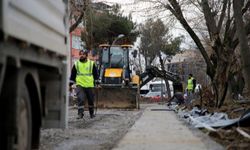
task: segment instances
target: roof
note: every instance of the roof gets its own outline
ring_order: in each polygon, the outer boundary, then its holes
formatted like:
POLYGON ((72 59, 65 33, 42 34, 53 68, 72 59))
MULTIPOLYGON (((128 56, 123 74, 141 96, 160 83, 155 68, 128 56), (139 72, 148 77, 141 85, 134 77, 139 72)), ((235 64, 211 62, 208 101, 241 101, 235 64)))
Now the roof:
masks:
POLYGON ((132 48, 133 46, 134 45, 125 44, 120 46, 123 47, 127 47, 132 48))

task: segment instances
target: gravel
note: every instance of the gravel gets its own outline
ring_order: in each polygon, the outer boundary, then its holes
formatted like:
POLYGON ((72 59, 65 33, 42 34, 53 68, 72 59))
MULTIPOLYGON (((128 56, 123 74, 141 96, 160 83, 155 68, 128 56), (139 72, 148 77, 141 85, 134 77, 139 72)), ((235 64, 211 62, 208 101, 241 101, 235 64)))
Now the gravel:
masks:
POLYGON ((83 119, 76 119, 77 115, 77 109, 71 107, 69 110, 69 123, 68 121, 69 127, 66 129, 42 129, 41 132, 40 146, 40 150, 100 150, 108 150, 113 148, 118 142, 127 132, 128 130, 135 122, 141 115, 144 109, 131 111, 127 110, 98 110, 97 114, 95 118, 90 119, 87 110, 83 119))

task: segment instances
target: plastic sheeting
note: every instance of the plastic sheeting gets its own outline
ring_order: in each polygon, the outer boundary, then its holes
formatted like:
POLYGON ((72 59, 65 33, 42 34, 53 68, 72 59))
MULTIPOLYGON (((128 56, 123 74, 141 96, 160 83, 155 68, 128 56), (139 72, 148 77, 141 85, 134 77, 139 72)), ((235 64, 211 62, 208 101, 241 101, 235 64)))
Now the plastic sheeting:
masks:
POLYGON ((215 128, 224 128, 234 126, 250 126, 250 109, 246 111, 242 115, 241 117, 232 119, 229 119, 227 114, 225 113, 220 112, 210 113, 210 115, 206 109, 204 109, 202 110, 196 107, 194 107, 191 111, 187 111, 186 109, 183 110, 179 108, 178 110, 178 105, 170 105, 169 107, 177 112, 179 117, 183 118, 194 127, 197 128, 205 128, 209 130, 215 131, 214 127, 215 128))

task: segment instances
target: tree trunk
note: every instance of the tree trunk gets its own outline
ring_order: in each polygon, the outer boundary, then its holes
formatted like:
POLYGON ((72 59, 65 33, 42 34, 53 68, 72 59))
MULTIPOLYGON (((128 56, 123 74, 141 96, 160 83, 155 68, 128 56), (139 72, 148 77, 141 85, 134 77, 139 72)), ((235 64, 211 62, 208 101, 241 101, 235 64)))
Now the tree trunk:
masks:
POLYGON ((215 74, 213 80, 212 78, 213 87, 215 91, 215 95, 216 107, 220 108, 223 104, 225 100, 228 90, 228 85, 230 69, 232 65, 233 61, 234 54, 234 50, 232 49, 227 45, 229 43, 226 43, 223 45, 218 34, 214 35, 212 35, 212 40, 214 41, 212 47, 214 51, 216 54, 214 63, 215 69, 215 74))
POLYGON ((216 107, 220 108, 223 104, 225 100, 228 89, 228 84, 229 70, 230 66, 229 62, 223 61, 224 60, 219 60, 218 65, 216 69, 216 73, 212 82, 213 82, 213 85, 215 92, 216 107))
MULTIPOLYGON (((165 83, 168 96, 169 99, 171 97, 171 93, 169 84, 167 79, 165 77, 164 79, 165 83)), ((164 65, 163 60, 159 51, 159 59, 162 71, 166 72, 164 65)))
POLYGON ((249 78, 250 72, 250 62, 249 60, 250 56, 250 52, 248 44, 247 36, 246 35, 246 31, 244 27, 244 23, 242 17, 242 11, 243 1, 235 0, 233 0, 234 18, 235 18, 236 26, 237 35, 239 40, 240 47, 241 59, 242 63, 243 73, 245 79, 246 85, 249 89, 250 85, 250 76, 249 78))
MULTIPOLYGON (((214 78, 212 78, 213 85, 215 92, 216 107, 220 108, 223 104, 225 100, 227 93, 228 89, 228 85, 229 73, 232 62, 232 57, 234 53, 234 51, 230 48, 230 44, 228 43, 222 43, 219 32, 220 30, 220 25, 216 25, 215 17, 213 16, 212 9, 209 5, 207 0, 202 0, 201 6, 202 6, 203 11, 210 37, 210 39, 212 43, 212 47, 216 56, 216 61, 213 61, 215 72, 214 78)), ((226 5, 226 1, 224 1, 224 6, 226 5)))

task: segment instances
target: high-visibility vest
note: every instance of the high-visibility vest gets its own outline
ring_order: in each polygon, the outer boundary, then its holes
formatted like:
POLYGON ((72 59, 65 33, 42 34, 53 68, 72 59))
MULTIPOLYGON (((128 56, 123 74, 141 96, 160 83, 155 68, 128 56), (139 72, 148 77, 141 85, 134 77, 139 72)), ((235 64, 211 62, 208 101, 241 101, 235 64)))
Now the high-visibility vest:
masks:
POLYGON ((92 73, 94 62, 90 60, 87 60, 87 62, 80 62, 79 60, 75 62, 75 66, 77 71, 76 80, 76 85, 80 85, 80 86, 88 88, 89 87, 94 87, 94 82, 93 71, 92 73))
POLYGON ((193 85, 194 87, 193 82, 193 77, 189 78, 191 79, 188 79, 187 89, 190 91, 191 90, 193 90, 193 85))

